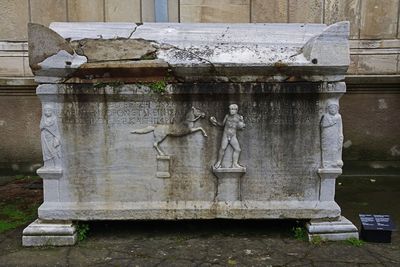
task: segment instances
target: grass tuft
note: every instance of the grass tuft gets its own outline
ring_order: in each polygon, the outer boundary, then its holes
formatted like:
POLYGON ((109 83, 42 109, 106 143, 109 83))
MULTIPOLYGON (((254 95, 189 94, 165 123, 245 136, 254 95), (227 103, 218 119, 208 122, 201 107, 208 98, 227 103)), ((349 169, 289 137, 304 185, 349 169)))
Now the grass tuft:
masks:
POLYGON ((37 215, 37 205, 27 207, 29 208, 22 209, 18 203, 12 204, 8 204, 0 203, 0 233, 6 232, 6 231, 14 229, 29 222, 34 220, 37 215))
POLYGON ((165 93, 167 84, 164 80, 159 80, 161 81, 154 82, 147 84, 148 86, 152 91, 152 92, 161 94, 164 93, 165 93))
POLYGON ((353 237, 349 238, 346 240, 344 241, 348 244, 356 247, 362 247, 360 246, 364 245, 364 241, 358 239, 353 237))
POLYGON ((80 222, 76 224, 77 232, 78 241, 82 241, 86 239, 89 231, 89 224, 80 222))
POLYGON ((308 236, 306 231, 307 230, 302 227, 294 227, 292 230, 293 234, 295 239, 303 241, 308 241, 308 236))

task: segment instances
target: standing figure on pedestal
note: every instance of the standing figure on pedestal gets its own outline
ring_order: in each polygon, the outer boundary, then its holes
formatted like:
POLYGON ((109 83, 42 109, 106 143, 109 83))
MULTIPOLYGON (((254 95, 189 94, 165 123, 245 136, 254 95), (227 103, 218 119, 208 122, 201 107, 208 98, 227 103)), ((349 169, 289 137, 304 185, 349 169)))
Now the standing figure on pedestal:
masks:
POLYGON ((337 102, 329 100, 327 104, 326 109, 326 113, 322 117, 320 126, 321 130, 321 141, 322 163, 322 168, 340 168, 343 166, 342 157, 343 133, 342 126, 342 121, 341 116, 338 111, 339 111, 339 106, 337 102))
POLYGON ((236 134, 238 130, 242 130, 245 126, 242 116, 238 114, 238 105, 232 103, 229 107, 229 114, 226 115, 222 123, 218 122, 215 117, 211 117, 210 120, 213 125, 216 126, 224 127, 224 130, 220 147, 217 161, 214 166, 215 170, 221 167, 222 161, 226 150, 229 144, 233 147, 233 155, 231 168, 245 168, 238 163, 241 150, 238 139, 236 134))
POLYGON ((53 106, 49 104, 44 104, 43 112, 40 124, 41 135, 42 153, 43 151, 44 168, 49 168, 53 169, 58 168, 61 166, 60 156, 61 158, 61 150, 60 137, 57 120, 54 110, 53 106))

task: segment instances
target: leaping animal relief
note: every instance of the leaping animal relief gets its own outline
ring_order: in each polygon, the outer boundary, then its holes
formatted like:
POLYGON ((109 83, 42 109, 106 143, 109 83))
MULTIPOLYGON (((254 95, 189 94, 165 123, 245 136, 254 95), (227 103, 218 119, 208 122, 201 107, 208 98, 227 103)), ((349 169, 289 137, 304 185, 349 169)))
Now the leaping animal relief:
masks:
POLYGON ((182 122, 171 124, 173 125, 156 125, 148 126, 144 128, 138 129, 131 131, 132 134, 145 134, 153 132, 154 139, 154 143, 153 145, 157 152, 159 156, 163 156, 166 154, 160 149, 159 145, 165 140, 167 136, 173 136, 178 137, 183 136, 199 131, 201 131, 204 137, 208 137, 205 131, 202 127, 195 127, 195 122, 200 119, 205 117, 205 113, 195 107, 191 107, 191 109, 186 113, 185 118, 182 122))

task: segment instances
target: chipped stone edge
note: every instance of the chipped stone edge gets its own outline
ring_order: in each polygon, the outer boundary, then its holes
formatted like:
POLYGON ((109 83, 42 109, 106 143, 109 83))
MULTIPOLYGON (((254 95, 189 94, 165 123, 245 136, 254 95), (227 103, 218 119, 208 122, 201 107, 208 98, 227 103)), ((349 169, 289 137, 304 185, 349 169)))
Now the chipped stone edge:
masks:
POLYGON ((350 48, 348 40, 350 32, 350 25, 349 21, 342 21, 331 25, 324 29, 322 33, 311 38, 302 48, 302 53, 307 60, 312 63, 316 65, 325 65, 338 66, 340 65, 345 66, 349 66, 350 62, 350 48), (343 51, 347 51, 344 54, 343 51))
MULTIPOLYGON (((283 73, 279 72, 272 77, 267 78, 262 76, 247 75, 239 75, 240 77, 232 77, 236 80, 239 79, 242 83, 247 79, 250 81, 255 81, 263 79, 267 82, 289 79, 294 75, 285 73, 296 73, 294 69, 301 67, 309 70, 310 74, 301 74, 298 78, 313 82, 330 81, 343 81, 345 77, 345 73, 350 62, 349 55, 349 44, 348 40, 349 32, 349 21, 343 21, 329 26, 320 34, 313 37, 303 46, 301 55, 307 59, 308 64, 289 64, 284 68, 283 73), (314 73, 319 66, 335 67, 327 72, 314 73), (336 74, 331 74, 331 72, 336 72, 336 74), (339 57, 336 55, 343 55, 339 57)), ((57 61, 64 61, 58 59, 61 55, 54 55, 42 62, 42 70, 34 70, 36 77, 35 81, 39 83, 60 83, 72 76, 76 69, 79 69, 83 61, 74 50, 71 60, 67 60, 70 64, 76 62, 74 67, 57 65, 57 61)), ((170 63, 169 64, 178 80, 183 78, 185 82, 201 80, 220 81, 230 82, 230 75, 221 75, 219 69, 224 73, 224 68, 235 69, 234 65, 223 64, 217 68, 217 65, 208 61, 197 66, 203 69, 211 66, 215 73, 211 75, 208 69, 201 75, 196 69, 193 73, 188 72, 187 67, 170 63)), ((130 39, 141 24, 120 24, 124 26, 120 30, 125 32, 123 36, 118 35, 106 36, 90 36, 88 31, 89 38, 102 39, 124 38, 130 39)), ((76 24, 83 28, 81 33, 90 30, 91 27, 100 28, 103 24, 90 23, 86 24, 76 24)), ((58 33, 51 29, 58 25, 54 23, 47 30, 57 35, 62 38, 62 33, 58 33)), ((259 67, 266 68, 276 68, 267 64, 259 67)), ((158 42, 148 40, 157 46, 158 42)), ((110 33, 108 28, 102 31, 110 33)), ((90 64, 88 64, 86 69, 90 69, 90 64)), ((83 83, 88 81, 78 81, 77 82, 83 83)), ((71 28, 78 30, 77 26, 71 28)), ((129 83, 135 82, 126 80, 129 83)), ((168 62, 168 58, 163 59, 168 62)), ((66 39, 66 43, 70 44, 66 39)), ((240 70, 241 66, 237 66, 240 70)), ((112 26, 115 24, 108 24, 112 26)))
POLYGON ((65 221, 44 221, 37 219, 28 226, 23 230, 22 245, 26 247, 39 246, 69 246, 74 245, 77 241, 77 234, 75 225, 71 222, 65 221))
POLYGON ((359 239, 359 235, 357 227, 349 220, 343 216, 341 216, 335 220, 311 220, 306 224, 306 228, 308 233, 308 238, 310 242, 319 237, 323 240, 334 241, 346 240, 350 238, 354 238, 359 239))

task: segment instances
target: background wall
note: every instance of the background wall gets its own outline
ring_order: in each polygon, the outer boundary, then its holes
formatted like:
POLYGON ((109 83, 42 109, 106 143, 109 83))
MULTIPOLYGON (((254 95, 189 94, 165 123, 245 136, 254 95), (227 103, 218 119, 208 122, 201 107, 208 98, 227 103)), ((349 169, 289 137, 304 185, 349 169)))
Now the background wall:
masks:
POLYGON ((348 93, 342 98, 341 111, 345 126, 345 140, 344 149, 345 173, 370 174, 398 174, 400 167, 400 63, 400 41, 399 20, 400 0, 201 0, 0 0, 0 81, 0 173, 32 171, 41 164, 41 156, 39 132, 40 105, 35 95, 35 86, 28 63, 27 38, 27 23, 32 22, 48 25, 52 21, 161 22, 188 22, 265 23, 322 23, 329 24, 348 19, 351 23, 351 63, 346 81, 348 85, 348 93))

